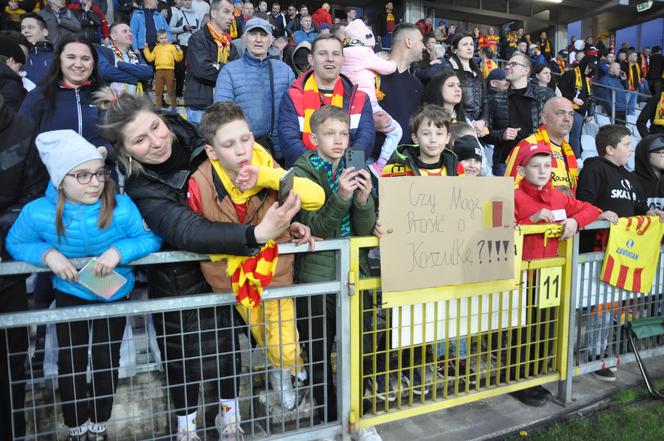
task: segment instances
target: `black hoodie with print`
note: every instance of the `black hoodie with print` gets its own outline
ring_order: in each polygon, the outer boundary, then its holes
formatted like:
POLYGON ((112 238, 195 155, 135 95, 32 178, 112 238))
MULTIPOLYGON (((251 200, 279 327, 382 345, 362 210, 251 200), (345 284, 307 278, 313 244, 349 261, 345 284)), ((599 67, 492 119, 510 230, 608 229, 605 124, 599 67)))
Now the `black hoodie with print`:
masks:
MULTIPOLYGON (((627 217, 645 214, 648 210, 643 192, 637 179, 623 166, 618 166, 603 157, 594 157, 586 160, 579 176, 576 194, 576 198, 582 201, 591 203, 604 211, 613 211, 620 217, 627 217)), ((608 230, 592 230, 587 232, 582 232, 580 240, 580 252, 600 251, 605 248, 608 237, 608 230)))
POLYGON ((650 162, 649 155, 650 151, 658 151, 664 154, 664 134, 655 134, 642 139, 638 144, 636 148, 635 159, 635 171, 631 174, 638 182, 643 192, 649 210, 657 209, 664 210, 664 173, 656 174, 653 167, 650 162))

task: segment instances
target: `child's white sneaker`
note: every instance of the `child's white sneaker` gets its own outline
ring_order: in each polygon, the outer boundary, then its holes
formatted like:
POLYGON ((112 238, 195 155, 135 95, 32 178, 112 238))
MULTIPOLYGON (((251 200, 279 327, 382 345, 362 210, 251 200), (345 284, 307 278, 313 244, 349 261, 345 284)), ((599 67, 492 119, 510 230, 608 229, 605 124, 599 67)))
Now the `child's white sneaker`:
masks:
POLYGON ((273 368, 270 372, 269 376, 270 378, 270 382, 274 391, 278 394, 278 401, 284 409, 293 410, 296 405, 296 394, 292 385, 290 372, 290 368, 281 369, 279 368, 273 368))
POLYGON ((241 427, 241 418, 236 412, 224 414, 220 411, 215 418, 215 425, 218 431, 220 439, 224 441, 229 440, 243 440, 244 431, 241 427))

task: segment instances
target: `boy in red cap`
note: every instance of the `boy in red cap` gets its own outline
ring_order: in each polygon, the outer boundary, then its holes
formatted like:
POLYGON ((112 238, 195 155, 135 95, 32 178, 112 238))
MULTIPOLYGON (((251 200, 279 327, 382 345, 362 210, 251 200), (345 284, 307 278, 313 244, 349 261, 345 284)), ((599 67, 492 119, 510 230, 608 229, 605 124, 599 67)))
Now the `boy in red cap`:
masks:
MULTIPOLYGON (((518 174, 524 178, 518 182, 514 202, 516 223, 520 225, 544 223, 560 223, 564 229, 561 239, 566 239, 575 234, 579 227, 583 227, 600 217, 609 215, 610 211, 600 214, 601 210, 589 203, 579 201, 552 186, 552 151, 547 144, 536 144, 520 148, 515 161, 518 174)), ((526 376, 529 369, 542 372, 546 371, 547 359, 552 355, 553 341, 540 341, 540 335, 553 335, 554 329, 555 315, 545 317, 543 312, 534 305, 529 305, 531 330, 524 332, 529 332, 533 343, 515 346, 510 349, 512 360, 526 360, 518 367, 509 368, 510 379, 526 376), (539 360, 531 359, 534 353, 539 353, 539 360)), ((523 260, 558 256, 559 238, 551 238, 545 241, 543 234, 525 236, 523 243, 523 260)), ((511 393, 512 396, 528 406, 542 406, 552 399, 551 393, 542 386, 537 386, 511 393)), ((528 272, 528 287, 537 286, 537 272, 528 272)), ((519 337, 516 330, 513 330, 513 341, 518 341, 519 337)))
MULTIPOLYGON (((609 220, 616 214, 609 211, 602 213, 601 210, 589 203, 579 201, 554 188, 551 181, 552 153, 550 148, 545 145, 539 144, 520 149, 517 159, 518 173, 524 177, 515 191, 515 219, 517 224, 559 223, 565 227, 561 239, 565 240, 575 234, 577 230, 591 223, 599 218, 609 220)), ((558 239, 550 239, 545 242, 542 235, 529 235, 524 237, 523 250, 523 259, 543 258, 556 256, 558 252, 558 239)))

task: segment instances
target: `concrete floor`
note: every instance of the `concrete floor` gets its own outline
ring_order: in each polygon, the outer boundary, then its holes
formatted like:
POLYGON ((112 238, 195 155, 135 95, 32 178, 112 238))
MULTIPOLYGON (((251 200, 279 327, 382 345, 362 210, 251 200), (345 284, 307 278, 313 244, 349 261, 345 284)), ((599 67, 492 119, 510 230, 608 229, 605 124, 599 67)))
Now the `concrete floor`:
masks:
MULTIPOLYGON (((475 441, 494 440, 528 427, 549 420, 554 420, 563 416, 581 412, 600 403, 618 389, 644 384, 636 363, 628 363, 621 366, 617 373, 617 380, 612 383, 597 380, 592 374, 574 377, 572 403, 565 407, 553 402, 538 408, 528 407, 509 395, 497 397, 428 414, 386 424, 376 427, 383 441, 427 440, 462 441, 475 441)), ((652 378, 664 378, 664 357, 660 357, 645 360, 645 364, 652 378)), ((557 382, 545 386, 555 395, 557 391, 557 382)))

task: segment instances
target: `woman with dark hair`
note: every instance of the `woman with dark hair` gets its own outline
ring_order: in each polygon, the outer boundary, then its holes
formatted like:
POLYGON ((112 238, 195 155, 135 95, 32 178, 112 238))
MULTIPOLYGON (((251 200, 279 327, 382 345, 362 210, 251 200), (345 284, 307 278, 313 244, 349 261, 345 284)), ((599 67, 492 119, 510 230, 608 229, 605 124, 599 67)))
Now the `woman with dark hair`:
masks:
POLYGON ((547 87, 555 91, 556 96, 563 96, 553 80, 552 79, 552 75, 551 68, 546 64, 535 64, 532 71, 532 81, 539 85, 543 87, 547 87))
MULTIPOLYGON (((423 100, 423 104, 435 104, 444 108, 450 115, 453 124, 459 122, 468 124, 472 126, 472 121, 466 113, 463 104, 463 98, 461 81, 457 72, 453 70, 444 70, 443 72, 433 77, 427 85, 424 93, 423 100)), ((491 176, 491 170, 489 165, 483 147, 482 150, 482 176, 491 176)), ((482 145, 481 144, 477 138, 478 145, 482 145)))
MULTIPOLYGON (((216 222, 199 215, 190 208, 187 197, 188 182, 193 173, 207 157, 204 148, 205 142, 194 126, 175 114, 159 114, 148 97, 125 94, 118 96, 108 87, 98 92, 98 105, 105 110, 102 132, 113 145, 118 161, 126 176, 125 190, 139 208, 148 227, 163 239, 166 248, 206 254, 255 255, 263 244, 278 237, 288 228, 293 236, 301 238, 298 243, 309 241, 311 230, 300 224, 291 224, 292 217, 300 210, 300 198, 292 193, 281 207, 276 203, 270 207, 257 225, 216 222)), ((196 421, 205 421, 207 427, 216 425, 220 435, 242 438, 237 400, 239 381, 235 374, 240 373, 238 344, 232 330, 233 317, 232 306, 221 306, 214 308, 189 309, 154 315, 162 357, 166 360, 167 381, 178 423, 176 441, 197 441, 196 421), (219 412, 218 400, 207 415, 197 418, 200 381, 217 392, 225 411, 219 412)), ((151 266, 148 272, 148 293, 151 298, 165 298, 207 293, 213 291, 203 277, 199 261, 151 266)))
POLYGON ((72 34, 62 37, 55 49, 50 69, 38 87, 28 93, 18 113, 34 121, 38 133, 55 130, 72 129, 95 146, 105 146, 107 142, 100 136, 97 125, 101 122, 102 114, 94 103, 93 93, 104 85, 98 66, 98 55, 92 43, 81 35, 72 34))
POLYGON ((452 67, 456 72, 461 84, 463 101, 463 106, 467 117, 472 121, 472 125, 475 129, 478 136, 481 137, 487 134, 486 124, 489 117, 488 107, 489 107, 488 97, 482 73, 480 68, 474 60, 474 43, 473 36, 467 33, 455 34, 452 43, 452 50, 449 57, 449 61, 452 67))
POLYGON ((435 104, 444 108, 450 115, 453 122, 459 121, 466 122, 466 114, 464 109, 461 83, 458 75, 456 71, 448 69, 433 77, 428 84, 424 92, 423 101, 424 104, 435 104))

